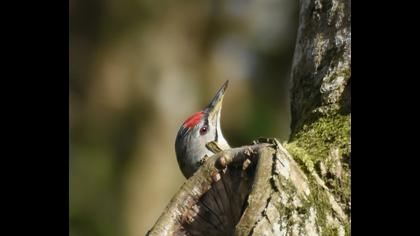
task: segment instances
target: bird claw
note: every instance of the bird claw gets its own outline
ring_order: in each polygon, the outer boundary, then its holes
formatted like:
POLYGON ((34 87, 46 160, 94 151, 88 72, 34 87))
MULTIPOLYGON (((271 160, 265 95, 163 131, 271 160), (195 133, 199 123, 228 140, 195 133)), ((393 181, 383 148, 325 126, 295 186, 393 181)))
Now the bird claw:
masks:
POLYGON ((221 175, 217 172, 216 171, 211 174, 211 175, 213 182, 216 182, 220 180, 221 179, 221 175))
POLYGON ((201 158, 199 162, 200 164, 201 165, 202 165, 207 161, 209 157, 206 155, 204 155, 202 159, 201 158))
POLYGON ((267 138, 262 137, 258 138, 259 139, 253 141, 254 144, 266 143, 271 144, 277 147, 281 144, 280 143, 277 139, 273 138, 267 138))
POLYGON ((250 159, 246 159, 243 163, 242 168, 243 171, 247 169, 251 163, 251 160, 250 159))
POLYGON ((222 170, 226 168, 227 166, 227 161, 225 156, 223 155, 222 155, 217 159, 216 164, 216 166, 217 168, 222 170))
POLYGON ((199 209, 197 205, 192 206, 189 210, 188 209, 185 215, 184 216, 185 221, 190 224, 195 221, 194 220, 194 219, 197 215, 199 211, 199 209))
POLYGON ((252 156, 253 153, 254 155, 254 152, 249 146, 244 152, 245 155, 248 156, 252 156))

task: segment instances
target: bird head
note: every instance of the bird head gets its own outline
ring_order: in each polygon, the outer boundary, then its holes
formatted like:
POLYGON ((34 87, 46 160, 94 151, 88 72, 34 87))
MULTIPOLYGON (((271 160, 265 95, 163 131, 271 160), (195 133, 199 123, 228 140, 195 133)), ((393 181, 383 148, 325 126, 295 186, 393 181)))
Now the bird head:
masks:
POLYGON ((220 122, 223 97, 228 85, 228 80, 222 86, 208 105, 202 110, 195 113, 188 118, 181 126, 176 137, 175 148, 178 164, 184 176, 188 178, 200 167, 201 161, 206 155, 209 156, 213 155, 214 153, 206 147, 206 144, 213 141, 216 142, 221 149, 226 149, 230 148, 222 133, 220 122))

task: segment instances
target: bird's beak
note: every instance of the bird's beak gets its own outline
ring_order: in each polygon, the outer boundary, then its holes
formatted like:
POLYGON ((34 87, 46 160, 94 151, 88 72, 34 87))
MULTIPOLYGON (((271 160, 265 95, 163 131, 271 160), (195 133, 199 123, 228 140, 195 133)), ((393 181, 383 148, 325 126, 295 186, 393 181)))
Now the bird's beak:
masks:
POLYGON ((216 121, 217 118, 220 113, 222 106, 222 105, 224 94, 228 86, 228 81, 229 83, 228 79, 221 87, 217 92, 216 94, 206 109, 208 111, 209 119, 212 121, 216 121))

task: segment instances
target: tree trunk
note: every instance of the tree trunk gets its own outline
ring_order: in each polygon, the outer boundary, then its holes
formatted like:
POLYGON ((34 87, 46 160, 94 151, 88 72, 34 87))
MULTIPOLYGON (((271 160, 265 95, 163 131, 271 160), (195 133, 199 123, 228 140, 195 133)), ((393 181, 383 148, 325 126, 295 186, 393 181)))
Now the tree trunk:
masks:
POLYGON ((290 140, 282 145, 275 139, 259 140, 256 144, 223 151, 209 158, 205 164, 182 186, 148 234, 153 235, 316 235, 350 235, 351 211, 350 185, 351 165, 351 141, 350 132, 351 110, 351 46, 350 1, 336 0, 301 0, 300 5, 300 20, 291 77, 293 84, 291 96, 292 119, 290 140))

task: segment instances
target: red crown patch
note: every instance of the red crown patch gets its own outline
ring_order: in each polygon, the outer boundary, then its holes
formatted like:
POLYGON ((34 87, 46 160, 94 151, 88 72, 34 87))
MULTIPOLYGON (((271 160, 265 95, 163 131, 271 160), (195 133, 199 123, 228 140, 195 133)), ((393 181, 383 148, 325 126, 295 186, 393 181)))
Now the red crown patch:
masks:
POLYGON ((186 128, 191 128, 195 126, 196 125, 198 124, 201 119, 204 113, 203 111, 198 111, 200 112, 197 112, 192 115, 185 121, 183 126, 186 128))

